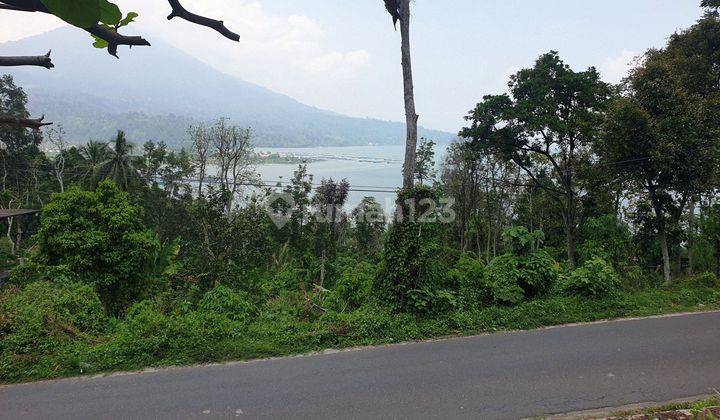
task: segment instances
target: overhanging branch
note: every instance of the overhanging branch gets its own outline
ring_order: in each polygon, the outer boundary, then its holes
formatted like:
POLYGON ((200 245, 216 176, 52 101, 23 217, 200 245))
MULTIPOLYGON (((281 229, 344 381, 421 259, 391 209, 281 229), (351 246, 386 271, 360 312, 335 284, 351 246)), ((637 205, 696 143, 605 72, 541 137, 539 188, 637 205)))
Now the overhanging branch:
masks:
POLYGON ((149 46, 151 45, 147 40, 140 36, 127 36, 97 24, 89 28, 85 29, 89 33, 98 37, 104 40, 108 43, 108 52, 117 58, 117 48, 119 45, 138 46, 149 46))
MULTIPOLYGON (((117 48, 119 45, 138 46, 150 46, 150 43, 141 36, 129 36, 123 35, 102 25, 96 24, 89 28, 81 28, 86 31, 104 40, 108 43, 108 52, 117 58, 117 48)), ((0 8, 10 10, 30 12, 38 12, 52 14, 42 2, 38 0, 0 0, 0 8)))
POLYGON ((215 30, 227 38, 236 41, 240 41, 240 36, 237 34, 231 31, 224 25, 223 21, 212 19, 189 12, 182 6, 179 0, 168 0, 172 8, 172 13, 167 17, 168 21, 175 17, 179 17, 192 23, 208 27, 215 30))
POLYGON ((8 125, 12 125, 17 127, 26 128, 37 130, 44 126, 52 125, 52 122, 43 122, 44 118, 44 115, 39 118, 35 119, 29 118, 21 118, 17 117, 5 116, 0 115, 0 124, 8 125))
POLYGON ((50 50, 46 55, 37 56, 0 56, 0 66, 35 66, 44 67, 50 69, 54 67, 50 57, 50 50))

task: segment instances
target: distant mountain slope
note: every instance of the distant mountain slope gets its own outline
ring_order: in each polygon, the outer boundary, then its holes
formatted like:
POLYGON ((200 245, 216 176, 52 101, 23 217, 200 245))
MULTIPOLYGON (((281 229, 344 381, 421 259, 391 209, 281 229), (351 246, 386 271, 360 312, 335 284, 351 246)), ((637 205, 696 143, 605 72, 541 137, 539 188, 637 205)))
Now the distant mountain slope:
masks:
MULTIPOLYGON (((140 142, 149 139, 162 140, 174 146, 183 143, 187 126, 194 121, 206 121, 226 116, 236 124, 254 128, 257 145, 274 146, 360 145, 371 143, 398 144, 405 140, 404 125, 400 123, 349 117, 305 105, 291 98, 223 73, 156 38, 151 48, 137 48, 121 51, 120 61, 90 46, 91 41, 85 33, 71 28, 62 28, 44 34, 0 45, 0 55, 36 55, 51 49, 55 68, 49 71, 42 68, 9 68, 2 71, 12 74, 28 93, 33 114, 45 114, 47 119, 62 123, 70 139, 79 142, 92 138, 109 138, 117 129, 124 129, 133 141, 140 142)), ((421 129, 421 135, 443 141, 454 137, 450 133, 421 129)))

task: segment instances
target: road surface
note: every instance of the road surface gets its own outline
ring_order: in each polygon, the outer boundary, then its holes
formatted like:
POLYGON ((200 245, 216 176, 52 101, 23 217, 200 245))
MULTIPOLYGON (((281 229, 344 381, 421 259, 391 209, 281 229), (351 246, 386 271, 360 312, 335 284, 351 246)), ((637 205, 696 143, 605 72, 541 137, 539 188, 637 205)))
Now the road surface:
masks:
POLYGON ((408 419, 431 418, 517 418, 679 398, 712 393, 714 388, 720 389, 720 313, 705 313, 661 318, 620 321, 372 348, 318 355, 232 364, 171 369, 152 372, 43 382, 0 387, 0 419, 209 418, 319 418, 334 419, 389 418, 408 419))

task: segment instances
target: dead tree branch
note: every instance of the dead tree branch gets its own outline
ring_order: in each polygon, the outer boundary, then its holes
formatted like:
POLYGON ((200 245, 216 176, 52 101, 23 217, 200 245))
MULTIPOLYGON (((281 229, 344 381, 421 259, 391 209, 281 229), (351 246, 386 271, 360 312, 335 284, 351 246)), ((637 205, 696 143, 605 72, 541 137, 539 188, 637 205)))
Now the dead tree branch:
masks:
POLYGON ((26 128, 37 130, 44 126, 52 125, 52 122, 43 122, 44 118, 44 115, 37 119, 27 118, 14 117, 10 116, 4 116, 0 115, 0 125, 12 125, 17 127, 26 128))
POLYGON ((35 66, 44 67, 50 69, 54 67, 50 57, 50 50, 46 55, 37 56, 0 56, 0 66, 35 66))
POLYGON ((224 25, 223 21, 212 19, 189 12, 182 6, 179 0, 168 0, 172 8, 172 13, 167 17, 168 21, 175 17, 179 17, 192 23, 208 27, 215 30, 227 38, 236 41, 240 41, 240 36, 237 34, 231 31, 224 25))

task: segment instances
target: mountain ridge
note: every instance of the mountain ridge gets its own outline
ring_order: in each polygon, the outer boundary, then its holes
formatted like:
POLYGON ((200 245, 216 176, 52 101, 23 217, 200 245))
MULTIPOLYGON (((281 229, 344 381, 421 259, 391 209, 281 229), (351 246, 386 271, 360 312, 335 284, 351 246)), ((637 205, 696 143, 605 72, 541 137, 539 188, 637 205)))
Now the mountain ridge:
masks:
MULTIPOLYGON (((123 50, 120 60, 90 46, 91 41, 86 34, 71 27, 63 27, 39 35, 0 44, 0 55, 32 55, 51 49, 55 68, 49 71, 41 68, 4 68, 28 94, 30 111, 35 115, 45 114, 47 119, 62 124, 69 141, 77 143, 93 138, 110 138, 119 128, 124 130, 133 141, 158 140, 176 147, 186 144, 186 130, 189 124, 226 117, 234 124, 253 128, 256 145, 294 147, 381 144, 403 144, 405 137, 404 123, 352 117, 306 105, 287 96, 220 71, 159 39, 155 39, 152 47, 123 50)), ((455 136, 450 133, 422 128, 419 134, 440 141, 450 140, 455 136)))

